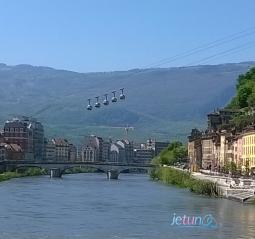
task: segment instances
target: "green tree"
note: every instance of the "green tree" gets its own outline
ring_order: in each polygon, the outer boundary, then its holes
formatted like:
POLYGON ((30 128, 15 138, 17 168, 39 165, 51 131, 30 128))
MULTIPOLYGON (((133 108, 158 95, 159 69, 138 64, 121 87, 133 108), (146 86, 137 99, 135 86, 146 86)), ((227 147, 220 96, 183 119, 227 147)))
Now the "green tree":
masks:
POLYGON ((229 170, 232 175, 236 175, 237 173, 237 167, 236 163, 232 161, 233 162, 230 162, 229 166, 229 170))
POLYGON ((226 108, 237 109, 241 109, 247 107, 254 107, 255 105, 255 68, 252 68, 246 73, 239 76, 237 80, 236 91, 236 96, 234 97, 226 108))
POLYGON ((238 94, 237 96, 239 107, 242 108, 243 108, 248 106, 248 99, 252 93, 252 89, 249 87, 245 85, 241 86, 238 90, 238 94))
POLYGON ((172 165, 178 162, 183 162, 187 157, 187 150, 185 146, 180 142, 178 141, 174 141, 165 149, 161 152, 159 156, 154 158, 153 161, 154 164, 171 165, 172 165))
POLYGON ((249 176, 250 171, 249 164, 249 160, 246 160, 245 167, 245 172, 246 176, 249 176))

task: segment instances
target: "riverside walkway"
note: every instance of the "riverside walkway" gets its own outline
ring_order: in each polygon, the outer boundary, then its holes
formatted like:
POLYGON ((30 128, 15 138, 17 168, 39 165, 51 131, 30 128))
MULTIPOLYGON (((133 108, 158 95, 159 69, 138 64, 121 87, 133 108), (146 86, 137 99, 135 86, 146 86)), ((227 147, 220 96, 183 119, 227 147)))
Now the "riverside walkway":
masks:
POLYGON ((202 180, 208 180, 213 182, 217 184, 217 185, 220 189, 223 197, 228 198, 226 199, 234 200, 239 202, 246 203, 252 202, 255 198, 255 180, 251 179, 239 178, 235 179, 230 177, 223 176, 211 173, 210 171, 204 170, 200 172, 192 172, 192 176, 195 178, 202 180))

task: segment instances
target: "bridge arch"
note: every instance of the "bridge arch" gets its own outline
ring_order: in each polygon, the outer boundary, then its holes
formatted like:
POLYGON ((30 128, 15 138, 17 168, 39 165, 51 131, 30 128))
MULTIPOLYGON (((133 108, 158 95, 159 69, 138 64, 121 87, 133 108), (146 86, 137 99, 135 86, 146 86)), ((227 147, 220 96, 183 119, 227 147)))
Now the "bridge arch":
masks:
POLYGON ((70 169, 79 168, 87 168, 94 169, 98 170, 103 173, 107 173, 107 171, 103 169, 99 166, 95 165, 72 165, 65 167, 61 169, 61 175, 63 175, 64 174, 66 170, 70 169))
POLYGON ((134 167, 130 166, 132 167, 127 167, 120 170, 119 169, 119 173, 123 173, 128 170, 137 170, 146 171, 144 172, 149 173, 151 169, 149 168, 144 168, 138 167, 132 166, 134 167))

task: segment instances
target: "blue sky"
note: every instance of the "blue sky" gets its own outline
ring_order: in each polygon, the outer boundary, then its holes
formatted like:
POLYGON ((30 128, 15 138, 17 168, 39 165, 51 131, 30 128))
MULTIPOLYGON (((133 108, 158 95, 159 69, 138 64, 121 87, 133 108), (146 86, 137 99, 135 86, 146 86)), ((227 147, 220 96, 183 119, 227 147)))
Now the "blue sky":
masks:
MULTIPOLYGON (((0 62, 12 65, 23 64, 41 65, 83 72, 100 71, 125 70, 133 68, 142 68, 164 58, 168 58, 187 51, 191 49, 238 32, 255 27, 254 14, 255 0, 124 0, 0 0, 0 62)), ((162 65, 160 67, 179 66, 204 62, 199 60, 248 43, 247 48, 235 53, 216 57, 206 63, 214 64, 228 62, 236 62, 254 60, 255 46, 251 44, 255 41, 255 33, 249 35, 209 50, 162 65)))

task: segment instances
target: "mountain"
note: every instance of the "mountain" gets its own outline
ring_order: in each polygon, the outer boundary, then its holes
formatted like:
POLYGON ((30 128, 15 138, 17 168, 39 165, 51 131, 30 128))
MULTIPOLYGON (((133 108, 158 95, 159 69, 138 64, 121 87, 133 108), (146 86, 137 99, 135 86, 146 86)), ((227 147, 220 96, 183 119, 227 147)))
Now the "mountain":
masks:
POLYGON ((138 140, 143 140, 149 137, 153 137, 164 140, 173 138, 184 139, 189 132, 191 127, 202 127, 207 113, 215 108, 225 106, 235 93, 236 80, 239 74, 246 72, 255 62, 242 62, 217 65, 206 65, 187 67, 136 69, 125 71, 86 73, 80 73, 38 66, 22 65, 11 66, 1 63, 0 68, 0 119, 1 123, 13 116, 22 115, 36 116, 44 125, 48 136, 54 136, 58 135, 68 137, 79 141, 83 135, 96 134, 106 137, 124 137, 124 126, 129 125, 135 127, 134 131, 130 132, 130 136, 138 140), (91 111, 86 111, 87 99, 99 96, 103 99, 103 95, 117 89, 125 87, 126 101, 117 103, 91 111))

